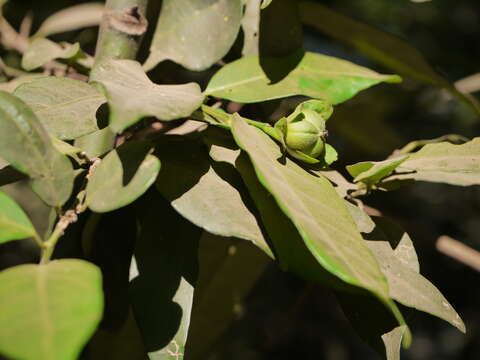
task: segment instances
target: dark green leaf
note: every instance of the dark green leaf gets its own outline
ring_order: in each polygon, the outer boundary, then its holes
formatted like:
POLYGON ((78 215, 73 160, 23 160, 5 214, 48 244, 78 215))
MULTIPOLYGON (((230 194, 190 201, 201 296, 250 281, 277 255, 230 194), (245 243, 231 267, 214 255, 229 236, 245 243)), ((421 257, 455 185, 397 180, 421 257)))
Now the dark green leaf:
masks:
POLYGON ((163 60, 171 60, 189 69, 198 71, 206 69, 225 56, 232 45, 239 31, 242 14, 242 0, 164 0, 160 16, 150 50, 150 55, 145 64, 145 68, 148 70, 154 67, 163 60))
POLYGON ((157 85, 151 82, 138 62, 130 60, 106 60, 93 70, 91 77, 92 81, 100 83, 104 88, 110 109, 110 127, 117 133, 121 132, 128 127, 134 124, 142 118, 148 116, 154 116, 161 120, 167 121, 188 116, 202 104, 203 98, 199 85, 195 83, 191 83, 180 85, 157 85))
POLYGON ((31 222, 28 217, 16 202, 4 193, 0 191, 0 244, 12 240, 21 239, 36 236, 36 232, 31 222))
POLYGON ((35 360, 76 360, 83 347, 95 330, 101 318, 103 307, 103 300, 101 284, 101 274, 97 267, 82 260, 68 259, 55 261, 45 265, 23 265, 11 268, 0 272, 0 305, 2 312, 0 319, 0 352, 5 355, 16 359, 35 360))
POLYGON ((214 234, 229 237, 235 237, 251 241, 269 255, 272 256, 257 220, 249 205, 249 200, 241 180, 238 175, 227 165, 211 163, 208 154, 203 146, 190 141, 169 141, 157 147, 157 153, 161 160, 163 167, 157 181, 157 187, 164 197, 170 201, 175 210, 193 223, 214 234))
POLYGON ((167 202, 154 192, 150 192, 146 201, 140 203, 141 207, 139 218, 140 232, 135 251, 135 257, 137 273, 131 280, 131 296, 135 318, 151 360, 170 360, 183 359, 191 315, 195 285, 197 281, 198 265, 197 254, 201 229, 194 226, 174 211, 167 202))
POLYGON ((336 104, 349 99, 360 91, 372 86, 381 82, 399 82, 400 78, 394 75, 382 75, 363 67, 354 64, 345 60, 324 55, 307 52, 305 53, 296 53, 288 57, 280 58, 259 58, 255 56, 243 58, 226 65, 213 76, 208 85, 205 94, 245 103, 258 102, 295 95, 302 95, 325 100, 331 103, 336 104))
POLYGON ((54 147, 47 133, 31 109, 22 101, 18 98, 5 92, 0 92, 0 156, 9 162, 15 168, 31 177, 31 185, 35 192, 48 204, 54 206, 61 206, 69 197, 73 188, 74 172, 71 164, 67 157, 58 152, 54 147))
POLYGON ((338 40, 353 46, 359 51, 378 61, 387 67, 398 73, 435 86, 444 87, 454 94, 474 107, 479 112, 480 108, 477 102, 461 93, 444 78, 434 71, 419 51, 405 41, 391 34, 384 32, 366 24, 360 22, 334 11, 323 5, 308 1, 301 1, 300 6, 300 14, 304 23, 338 40))
POLYGON ((139 197, 154 183, 160 169, 160 162, 155 156, 150 154, 152 147, 150 143, 144 142, 130 142, 116 149, 111 151, 101 162, 94 172, 88 183, 86 190, 86 202, 89 208, 96 212, 108 212, 122 207, 134 201, 139 197))
POLYGON ((104 96, 96 89, 92 86, 81 81, 67 78, 53 77, 46 77, 37 79, 17 87, 13 94, 17 96, 30 106, 50 135, 62 139, 74 139, 98 130, 96 115, 98 108, 106 101, 104 96))

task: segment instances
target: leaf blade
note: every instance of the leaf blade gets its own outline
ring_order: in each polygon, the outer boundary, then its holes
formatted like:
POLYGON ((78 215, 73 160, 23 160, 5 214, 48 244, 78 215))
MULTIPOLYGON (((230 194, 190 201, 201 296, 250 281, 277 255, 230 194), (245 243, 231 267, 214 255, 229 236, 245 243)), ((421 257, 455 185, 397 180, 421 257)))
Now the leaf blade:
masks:
POLYGON ((0 243, 3 243, 12 240, 22 239, 34 236, 36 236, 36 232, 29 218, 16 202, 4 193, 0 191, 0 243))

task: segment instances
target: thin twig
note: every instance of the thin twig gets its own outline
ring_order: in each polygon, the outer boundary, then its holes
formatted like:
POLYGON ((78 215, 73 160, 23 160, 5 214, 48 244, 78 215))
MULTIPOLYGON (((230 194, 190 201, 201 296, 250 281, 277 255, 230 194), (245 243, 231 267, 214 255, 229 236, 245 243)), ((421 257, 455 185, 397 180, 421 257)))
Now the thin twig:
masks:
POLYGON ((443 235, 438 238, 436 243, 436 247, 438 251, 464 264, 469 266, 478 271, 480 271, 480 252, 450 237, 443 235))

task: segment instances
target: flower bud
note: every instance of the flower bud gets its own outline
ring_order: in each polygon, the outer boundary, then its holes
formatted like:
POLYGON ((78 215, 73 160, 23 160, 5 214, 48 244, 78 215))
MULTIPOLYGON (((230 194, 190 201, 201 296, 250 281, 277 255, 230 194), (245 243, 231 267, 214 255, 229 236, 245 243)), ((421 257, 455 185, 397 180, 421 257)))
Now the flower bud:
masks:
POLYGON ((325 102, 318 100, 311 100, 300 104, 292 114, 286 118, 279 120, 275 126, 282 133, 284 146, 287 152, 294 157, 308 163, 318 163, 320 158, 325 154, 326 121, 331 115, 333 110, 331 105, 325 102))

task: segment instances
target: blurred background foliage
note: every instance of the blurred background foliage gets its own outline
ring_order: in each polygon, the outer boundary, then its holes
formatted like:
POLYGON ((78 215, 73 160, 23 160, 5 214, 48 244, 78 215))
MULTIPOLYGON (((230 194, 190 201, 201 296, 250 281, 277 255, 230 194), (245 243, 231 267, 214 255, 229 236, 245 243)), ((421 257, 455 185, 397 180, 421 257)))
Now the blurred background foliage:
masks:
MULTIPOLYGON (((465 321, 467 328, 465 336, 445 322, 416 311, 408 318, 415 338, 411 349, 403 352, 403 359, 478 360, 480 354, 480 273, 438 252, 434 246, 439 236, 448 235, 476 249, 480 249, 480 187, 459 187, 430 183, 419 183, 393 192, 376 192, 364 200, 367 205, 394 219, 408 231, 414 241, 420 260, 421 272, 441 290, 465 321)), ((326 289, 306 283, 293 275, 284 273, 275 264, 269 264, 244 303, 234 307, 234 321, 205 357, 210 360, 311 359, 341 360, 352 359, 376 359, 376 355, 358 338, 344 317, 333 294, 326 289)), ((432 138, 451 133, 460 134, 470 138, 480 134, 480 120, 470 109, 442 90, 405 78, 403 83, 396 85, 383 84, 366 91, 337 107, 329 123, 330 141, 338 150, 341 159, 334 168, 341 170, 345 165, 364 160, 382 160, 396 149, 412 140, 432 138)), ((480 71, 480 2, 476 0, 387 1, 383 0, 325 0, 320 2, 346 15, 398 36, 419 50, 438 73, 453 82, 480 71)), ((33 14, 33 33, 46 17, 59 10, 80 2, 73 0, 54 0, 44 1, 10 0, 4 8, 5 15, 17 30, 26 14, 33 14)), ((308 50, 344 58, 385 73, 391 72, 353 49, 310 28, 304 27, 304 46, 308 50)), ((49 216, 41 202, 30 192, 23 183, 1 187, 14 197, 29 213, 40 232, 47 229, 49 216)), ((0 268, 37 260, 36 249, 26 240, 0 245, 0 268)), ((55 41, 78 41, 86 52, 93 55, 97 34, 96 27, 52 36, 55 41)), ((176 81, 178 66, 166 62, 150 74, 155 82, 176 81)), ((74 255, 79 240, 67 235, 59 250, 66 255, 74 255)), ((19 67, 21 56, 0 48, 0 56, 6 64, 19 67)), ((259 114, 273 113, 279 102, 270 102, 259 109, 257 104, 243 111, 259 114)), ((201 82, 209 74, 196 74, 181 70, 180 75, 201 82)), ((159 8, 160 1, 153 1, 152 8, 159 8)), ((245 270, 238 267, 239 275, 245 270)))

